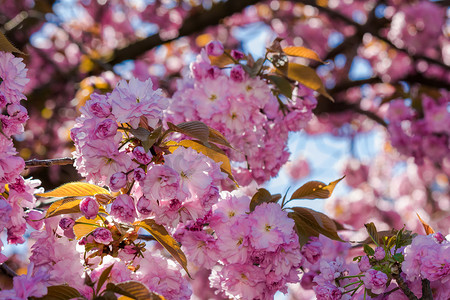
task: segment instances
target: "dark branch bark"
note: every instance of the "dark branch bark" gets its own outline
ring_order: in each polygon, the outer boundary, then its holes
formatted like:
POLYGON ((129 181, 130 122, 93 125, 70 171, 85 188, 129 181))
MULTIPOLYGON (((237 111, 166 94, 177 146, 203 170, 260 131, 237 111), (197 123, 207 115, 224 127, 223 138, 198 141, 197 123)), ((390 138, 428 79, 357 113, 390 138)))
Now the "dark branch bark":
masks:
POLYGON ((49 167, 53 165, 71 165, 75 162, 73 158, 65 157, 67 158, 48 159, 44 160, 39 160, 35 159, 26 161, 25 164, 27 168, 36 167, 49 167))
POLYGON ((433 300, 432 289, 431 291, 430 281, 426 279, 423 279, 422 282, 422 295, 421 300, 433 300))
POLYGON ((393 277, 396 281, 398 285, 405 295, 411 300, 419 300, 409 288, 400 275, 400 274, 393 273, 392 275, 393 277))
POLYGON ((169 40, 162 40, 159 34, 153 35, 129 45, 121 49, 114 51, 112 57, 108 62, 109 64, 114 65, 128 59, 134 59, 151 49, 163 44, 174 40, 180 37, 185 36, 199 32, 209 26, 216 25, 224 18, 230 16, 235 13, 242 11, 246 7, 257 3, 261 0, 227 0, 229 1, 219 3, 215 5, 209 10, 196 13, 190 16, 184 21, 177 37, 169 40))
POLYGON ((0 270, 6 275, 9 277, 13 278, 14 277, 18 275, 7 265, 8 264, 2 263, 0 266, 0 270))

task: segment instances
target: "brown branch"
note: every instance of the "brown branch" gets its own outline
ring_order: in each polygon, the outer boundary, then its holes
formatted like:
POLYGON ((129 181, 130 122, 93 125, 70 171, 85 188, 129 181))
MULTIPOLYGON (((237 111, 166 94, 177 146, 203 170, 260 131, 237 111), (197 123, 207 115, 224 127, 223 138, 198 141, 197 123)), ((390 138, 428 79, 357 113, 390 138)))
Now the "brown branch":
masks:
POLYGON ((398 274, 393 272, 392 275, 393 277, 396 281, 398 285, 405 295, 411 300, 419 300, 415 295, 409 288, 402 278, 398 272, 398 274))
POLYGON ((9 277, 13 278, 14 277, 18 275, 5 263, 1 263, 3 264, 0 264, 0 269, 3 273, 9 277))
POLYGON ((49 167, 55 165, 72 165, 74 162, 74 158, 66 157, 67 158, 48 159, 44 160, 40 160, 34 159, 26 161, 25 164, 27 168, 36 167, 49 167))
POLYGON ((419 299, 424 300, 433 300, 432 290, 430 285, 430 281, 426 279, 423 279, 422 282, 422 297, 419 299))
POLYGON ((221 20, 233 14, 241 11, 246 7, 260 2, 262 0, 227 0, 229 1, 216 3, 211 9, 206 11, 204 10, 198 13, 194 13, 184 20, 183 24, 180 29, 177 37, 166 40, 161 39, 160 35, 156 34, 139 41, 133 43, 121 49, 115 50, 112 56, 112 58, 107 61, 109 64, 114 65, 128 59, 134 59, 151 49, 184 36, 190 35, 205 29, 206 27, 219 24, 221 20))

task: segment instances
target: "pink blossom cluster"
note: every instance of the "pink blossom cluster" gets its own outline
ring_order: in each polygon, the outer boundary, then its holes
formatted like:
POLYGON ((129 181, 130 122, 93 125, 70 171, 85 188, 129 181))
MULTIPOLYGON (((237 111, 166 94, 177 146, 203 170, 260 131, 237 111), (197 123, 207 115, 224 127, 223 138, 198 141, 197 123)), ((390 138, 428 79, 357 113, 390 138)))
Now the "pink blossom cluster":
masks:
MULTIPOLYGON (((234 174, 240 184, 247 185, 253 179, 261 184, 276 175, 281 167, 288 160, 287 144, 288 132, 301 130, 311 118, 313 109, 317 103, 310 90, 304 89, 298 91, 297 96, 286 104, 288 111, 284 117, 278 102, 267 83, 258 77, 251 78, 239 63, 233 66, 230 71, 211 65, 208 55, 217 55, 223 52, 223 46, 215 40, 208 45, 191 65, 190 72, 177 82, 177 90, 170 101, 170 106, 166 115, 166 120, 175 123, 195 120, 199 120, 222 133, 237 151, 229 151, 230 160, 246 165, 246 167, 236 166, 234 174)), ((236 57, 237 62, 245 56, 238 51, 232 51, 231 55, 236 57)))
POLYGON ((410 106, 406 105, 405 100, 395 100, 390 103, 387 117, 389 122, 389 131, 391 138, 392 145, 402 153, 409 156, 413 156, 418 164, 422 164, 425 157, 435 163, 440 163, 444 158, 448 158, 450 153, 450 138, 450 114, 448 113, 449 97, 449 93, 445 93, 437 100, 427 96, 423 96, 422 101, 422 105, 423 113, 413 110, 410 106))
POLYGON ((427 279, 432 282, 438 281, 442 285, 450 286, 450 243, 440 232, 425 236, 417 236, 413 241, 411 245, 407 246, 404 250, 404 255, 405 259, 402 265, 402 271, 405 273, 408 280, 413 281, 418 278, 423 279, 427 279))
POLYGON ((294 230, 294 221, 288 217, 286 212, 276 203, 265 203, 256 207, 254 211, 249 212, 250 198, 237 192, 222 192, 220 201, 214 205, 211 214, 205 218, 178 228, 175 237, 180 241, 189 261, 196 266, 211 269, 212 273, 209 278, 211 287, 223 292, 226 296, 238 299, 272 299, 276 291, 287 292, 287 283, 297 282, 299 278, 299 267, 303 264, 304 259, 300 252, 298 237, 294 230))

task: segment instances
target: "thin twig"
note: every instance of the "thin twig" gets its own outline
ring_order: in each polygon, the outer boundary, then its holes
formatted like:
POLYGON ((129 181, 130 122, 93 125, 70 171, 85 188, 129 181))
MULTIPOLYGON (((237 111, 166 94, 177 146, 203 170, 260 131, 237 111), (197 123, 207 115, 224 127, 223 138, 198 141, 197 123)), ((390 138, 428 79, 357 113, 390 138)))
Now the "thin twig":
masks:
POLYGON ((50 159, 40 160, 34 159, 26 161, 25 164, 27 168, 36 167, 49 167, 55 165, 72 165, 74 162, 74 158, 66 157, 64 158, 50 159))
POLYGON ((423 279, 422 282, 422 295, 421 300, 433 300, 432 289, 431 291, 430 281, 426 279, 423 279))
POLYGON ((3 273, 9 277, 13 278, 14 277, 18 275, 7 265, 8 264, 3 263, 1 264, 0 265, 0 269, 3 273))

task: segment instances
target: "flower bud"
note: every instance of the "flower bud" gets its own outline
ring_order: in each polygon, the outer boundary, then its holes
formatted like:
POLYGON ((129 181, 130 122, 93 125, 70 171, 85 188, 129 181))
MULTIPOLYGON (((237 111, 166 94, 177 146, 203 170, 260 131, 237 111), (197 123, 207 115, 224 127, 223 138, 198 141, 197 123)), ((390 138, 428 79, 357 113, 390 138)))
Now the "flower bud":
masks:
POLYGON ((374 255, 375 259, 379 261, 384 259, 386 254, 385 253, 385 249, 384 251, 383 247, 376 247, 374 255))
POLYGON ((62 218, 59 222, 59 228, 60 226, 63 230, 67 230, 72 229, 75 223, 75 221, 71 218, 62 218))
POLYGON ((217 41, 212 41, 208 43, 205 48, 206 48, 207 55, 214 56, 219 56, 223 54, 224 52, 224 48, 221 42, 217 41))
POLYGON ((84 216, 88 219, 95 219, 99 211, 99 205, 95 198, 89 197, 87 197, 81 201, 79 205, 80 209, 84 216))
POLYGON ((117 172, 110 177, 110 182, 109 186, 112 191, 115 192, 119 191, 122 188, 126 186, 127 180, 127 176, 125 173, 121 172, 117 172))
POLYGON ((145 164, 145 165, 151 162, 152 157, 147 154, 142 146, 138 146, 133 149, 133 153, 134 157, 138 162, 138 163, 145 164))
POLYGON ((236 60, 240 60, 244 58, 244 53, 243 53, 240 51, 236 50, 232 50, 231 52, 231 56, 236 60))
POLYGON ((146 176, 146 175, 145 171, 141 168, 137 168, 135 169, 134 170, 134 174, 133 172, 134 179, 138 181, 142 181, 146 176))
POLYGON ((245 71, 242 67, 241 65, 237 65, 233 67, 230 72, 230 77, 233 81, 237 82, 241 82, 245 80, 246 76, 247 75, 245 71))
POLYGON ((111 242, 113 241, 112 235, 111 231, 105 228, 101 227, 99 227, 94 230, 91 235, 92 235, 95 241, 95 242, 107 245, 111 242))
POLYGON ((120 195, 116 198, 111 206, 111 209, 110 214, 114 217, 123 222, 127 222, 132 223, 134 220, 136 216, 136 212, 133 198, 126 194, 121 194, 123 195, 120 195))
POLYGON ((150 204, 150 200, 143 196, 138 200, 136 207, 137 207, 137 210, 140 214, 147 215, 151 213, 150 204))
POLYGON ((368 256, 362 256, 360 262, 358 262, 358 266, 361 272, 365 272, 371 268, 371 265, 368 256))

